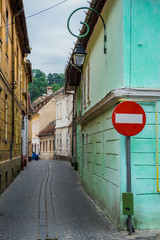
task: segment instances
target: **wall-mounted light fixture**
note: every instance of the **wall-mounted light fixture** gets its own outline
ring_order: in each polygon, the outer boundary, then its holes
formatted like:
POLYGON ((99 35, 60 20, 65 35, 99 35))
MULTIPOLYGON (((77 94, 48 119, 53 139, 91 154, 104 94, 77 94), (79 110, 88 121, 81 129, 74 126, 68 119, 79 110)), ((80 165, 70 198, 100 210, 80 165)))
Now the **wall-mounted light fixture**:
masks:
POLYGON ((74 36, 78 38, 79 40, 78 44, 73 54, 73 56, 74 64, 79 67, 82 67, 84 62, 85 57, 87 53, 85 52, 84 48, 81 44, 81 38, 85 37, 89 32, 89 27, 87 23, 81 21, 80 24, 84 24, 87 28, 87 30, 85 34, 79 36, 74 34, 74 33, 71 32, 69 25, 70 20, 73 14, 78 11, 84 9, 88 9, 93 11, 100 16, 101 19, 104 27, 104 54, 106 54, 106 43, 107 39, 106 34, 106 29, 104 20, 100 13, 94 9, 89 7, 82 7, 80 8, 79 8, 73 11, 70 15, 67 22, 67 27, 70 33, 74 36))

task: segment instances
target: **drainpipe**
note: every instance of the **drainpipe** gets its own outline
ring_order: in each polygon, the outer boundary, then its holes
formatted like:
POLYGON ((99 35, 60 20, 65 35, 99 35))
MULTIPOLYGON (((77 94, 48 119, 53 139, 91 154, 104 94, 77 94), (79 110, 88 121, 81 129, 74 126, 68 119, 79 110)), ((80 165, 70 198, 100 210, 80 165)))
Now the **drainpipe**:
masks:
POLYGON ((14 92, 15 76, 15 63, 14 48, 14 30, 15 16, 12 16, 12 135, 10 149, 10 160, 12 160, 13 147, 14 141, 14 122, 15 118, 14 111, 14 92))

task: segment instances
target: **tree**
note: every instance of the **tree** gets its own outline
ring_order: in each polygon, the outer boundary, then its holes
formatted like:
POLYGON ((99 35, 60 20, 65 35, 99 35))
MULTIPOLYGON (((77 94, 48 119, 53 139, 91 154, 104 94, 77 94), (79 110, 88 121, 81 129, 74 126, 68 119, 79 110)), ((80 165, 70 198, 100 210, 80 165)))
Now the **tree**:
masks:
POLYGON ((32 102, 40 96, 47 92, 46 91, 47 86, 52 86, 53 88, 53 92, 57 91, 60 88, 64 86, 65 78, 64 74, 62 73, 50 73, 46 76, 41 70, 37 69, 33 69, 32 72, 33 78, 33 82, 28 85, 28 90, 30 94, 32 102))

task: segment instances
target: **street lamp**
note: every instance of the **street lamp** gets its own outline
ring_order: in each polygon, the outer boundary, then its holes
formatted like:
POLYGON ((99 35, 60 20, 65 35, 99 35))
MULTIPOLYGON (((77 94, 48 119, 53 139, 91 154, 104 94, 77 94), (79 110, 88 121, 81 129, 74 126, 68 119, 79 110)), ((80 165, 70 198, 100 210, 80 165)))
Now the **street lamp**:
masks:
POLYGON ((80 41, 79 41, 77 46, 73 54, 73 60, 75 65, 79 67, 82 67, 84 62, 85 57, 87 53, 85 51, 83 46, 82 46, 80 41))
POLYGON ((101 19, 104 27, 104 54, 106 54, 106 45, 105 47, 107 39, 106 34, 106 29, 104 20, 100 13, 95 10, 95 9, 88 7, 82 7, 80 8, 79 8, 73 11, 70 15, 67 22, 67 27, 70 33, 74 36, 78 38, 79 40, 78 44, 73 54, 73 56, 74 64, 78 67, 82 67, 84 62, 85 57, 87 53, 85 52, 84 48, 81 44, 81 43, 80 39, 86 36, 89 32, 89 27, 87 23, 81 21, 80 24, 84 24, 87 28, 87 30, 85 34, 79 36, 72 33, 70 29, 69 24, 70 19, 74 13, 80 10, 84 9, 88 9, 93 11, 100 16, 101 19))

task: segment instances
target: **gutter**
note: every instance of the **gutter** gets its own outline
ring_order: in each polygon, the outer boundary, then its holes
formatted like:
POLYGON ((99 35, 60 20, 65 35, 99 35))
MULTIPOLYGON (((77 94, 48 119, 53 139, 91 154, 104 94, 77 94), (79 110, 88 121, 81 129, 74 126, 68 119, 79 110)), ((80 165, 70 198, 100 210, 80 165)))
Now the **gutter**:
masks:
POLYGON ((14 141, 14 124, 15 120, 14 109, 14 92, 15 76, 15 66, 14 51, 14 28, 15 20, 15 16, 16 15, 12 16, 12 135, 10 147, 10 160, 12 160, 13 147, 14 141))

